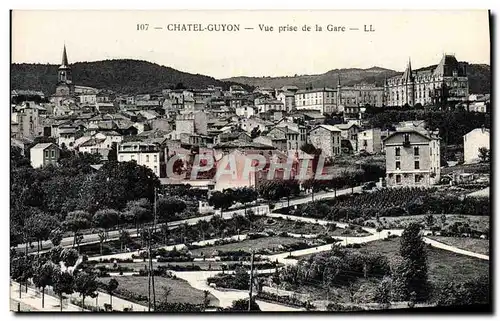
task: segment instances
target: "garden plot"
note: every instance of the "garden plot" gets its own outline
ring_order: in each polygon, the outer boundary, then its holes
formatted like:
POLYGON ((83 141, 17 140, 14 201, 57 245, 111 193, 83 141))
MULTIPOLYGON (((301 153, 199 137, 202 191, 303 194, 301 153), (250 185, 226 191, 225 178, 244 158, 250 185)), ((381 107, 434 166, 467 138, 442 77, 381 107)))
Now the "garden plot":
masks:
MULTIPOLYGON (((165 288, 170 288, 170 293, 168 296, 168 302, 174 303, 175 302, 180 303, 203 304, 204 296, 203 291, 193 288, 187 281, 177 278, 157 277, 153 280, 155 281, 156 296, 157 304, 165 299, 165 288)), ((148 276, 122 276, 116 278, 119 284, 115 294, 128 300, 147 305, 148 301, 148 276)), ((210 301, 209 306, 219 306, 219 300, 209 293, 208 298, 210 301)), ((109 276, 104 278, 100 278, 99 281, 106 283, 110 280, 109 276)))

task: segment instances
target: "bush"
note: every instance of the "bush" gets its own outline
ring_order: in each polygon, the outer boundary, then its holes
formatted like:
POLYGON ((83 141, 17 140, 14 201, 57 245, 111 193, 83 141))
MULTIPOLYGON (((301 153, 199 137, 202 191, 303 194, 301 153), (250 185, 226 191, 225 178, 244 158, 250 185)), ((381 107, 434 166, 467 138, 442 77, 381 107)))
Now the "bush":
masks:
POLYGON ((256 297, 260 300, 265 301, 276 302, 291 306, 303 308, 307 308, 308 310, 315 309, 315 306, 305 301, 301 301, 301 300, 295 297, 286 296, 278 296, 277 294, 262 291, 258 293, 256 297))

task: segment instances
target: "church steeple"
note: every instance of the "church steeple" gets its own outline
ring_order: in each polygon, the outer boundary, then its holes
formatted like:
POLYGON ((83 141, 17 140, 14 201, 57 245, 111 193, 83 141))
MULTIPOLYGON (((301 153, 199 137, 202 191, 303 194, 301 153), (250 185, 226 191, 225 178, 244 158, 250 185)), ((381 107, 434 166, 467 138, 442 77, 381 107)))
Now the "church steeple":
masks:
POLYGON ((62 58, 62 62, 58 69, 58 79, 59 83, 71 83, 72 80, 71 75, 71 69, 69 65, 66 48, 64 44, 62 58))
POLYGON ((64 67, 69 66, 67 55, 66 48, 64 44, 63 51, 62 62, 61 67, 64 67))

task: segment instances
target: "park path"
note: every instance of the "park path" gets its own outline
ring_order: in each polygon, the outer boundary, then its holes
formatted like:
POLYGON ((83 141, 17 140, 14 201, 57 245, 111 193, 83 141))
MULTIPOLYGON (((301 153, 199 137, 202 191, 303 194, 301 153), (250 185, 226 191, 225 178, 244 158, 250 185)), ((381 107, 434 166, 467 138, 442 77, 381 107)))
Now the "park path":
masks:
MULTIPOLYGON (((244 299, 248 298, 248 290, 227 290, 217 289, 208 285, 206 280, 210 277, 212 277, 221 272, 219 271, 172 271, 172 273, 178 277, 185 280, 194 288, 204 291, 208 291, 218 299, 220 307, 230 307, 235 300, 244 299)), ((289 307, 284 305, 256 300, 262 311, 299 311, 301 309, 289 307)), ((274 272, 274 268, 265 270, 257 271, 257 274, 268 274, 274 272)), ((229 275, 235 271, 228 271, 229 275)))
MULTIPOLYGON (((22 286, 21 294, 21 298, 19 298, 19 283, 11 281, 10 288, 10 297, 13 301, 22 303, 33 308, 33 309, 37 311, 48 312, 60 312, 60 303, 59 298, 46 294, 45 293, 44 300, 44 308, 42 308, 41 293, 30 287, 28 287, 28 293, 25 292, 25 288, 26 287, 22 286)), ((63 312, 74 312, 81 311, 81 308, 77 306, 70 303, 68 299, 63 299, 63 312)))

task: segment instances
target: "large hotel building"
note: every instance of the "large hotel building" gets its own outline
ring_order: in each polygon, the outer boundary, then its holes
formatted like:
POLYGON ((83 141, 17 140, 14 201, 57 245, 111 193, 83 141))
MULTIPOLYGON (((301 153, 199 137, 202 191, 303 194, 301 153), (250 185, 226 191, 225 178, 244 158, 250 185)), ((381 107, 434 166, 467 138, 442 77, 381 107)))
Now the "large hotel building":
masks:
POLYGON ((305 109, 310 110, 317 110, 322 113, 344 112, 350 108, 364 106, 368 104, 375 107, 390 106, 413 106, 417 104, 425 105, 439 105, 446 102, 455 103, 466 101, 469 94, 467 71, 467 63, 458 62, 454 55, 444 55, 438 65, 425 68, 416 71, 412 70, 410 60, 403 75, 399 75, 385 80, 383 88, 368 84, 357 85, 350 87, 342 86, 339 79, 336 88, 311 88, 303 90, 298 90, 295 94, 295 106, 297 110, 305 109))

